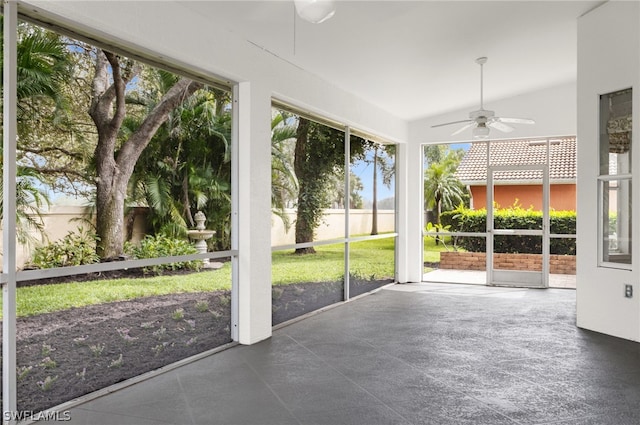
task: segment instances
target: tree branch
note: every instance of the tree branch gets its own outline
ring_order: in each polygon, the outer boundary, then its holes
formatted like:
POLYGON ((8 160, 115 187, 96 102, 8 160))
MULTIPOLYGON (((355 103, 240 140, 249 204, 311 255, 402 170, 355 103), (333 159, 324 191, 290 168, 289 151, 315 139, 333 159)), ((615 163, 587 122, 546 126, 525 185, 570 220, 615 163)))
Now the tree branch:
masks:
POLYGON ((80 160, 84 159, 84 156, 76 152, 70 151, 61 147, 50 147, 38 149, 32 148, 24 147, 20 149, 21 151, 35 154, 40 155, 52 152, 59 152, 71 158, 80 160))
POLYGON ((125 97, 126 83, 123 78, 119 58, 114 54, 107 51, 103 51, 111 67, 112 71, 113 85, 109 89, 114 88, 113 92, 115 93, 115 111, 113 112, 113 116, 109 124, 111 131, 117 132, 120 128, 122 122, 126 115, 126 108, 125 97))
POLYGON ((83 173, 76 170, 64 167, 57 168, 41 167, 34 166, 33 168, 39 172, 43 174, 52 175, 61 174, 66 176, 70 175, 78 177, 86 181, 91 181, 91 178, 87 175, 83 173))
POLYGON ((171 112, 196 91, 204 86, 202 83, 196 82, 186 78, 182 78, 170 88, 160 101, 146 117, 139 127, 134 131, 128 139, 122 146, 118 154, 116 161, 123 176, 130 176, 137 160, 142 152, 158 129, 166 120, 171 112))
POLYGON ((91 97, 91 102, 89 110, 89 114, 99 130, 103 128, 109 117, 109 107, 112 101, 115 91, 108 93, 109 88, 108 83, 108 78, 107 59, 102 50, 97 50, 94 69, 94 75, 92 80, 91 97))

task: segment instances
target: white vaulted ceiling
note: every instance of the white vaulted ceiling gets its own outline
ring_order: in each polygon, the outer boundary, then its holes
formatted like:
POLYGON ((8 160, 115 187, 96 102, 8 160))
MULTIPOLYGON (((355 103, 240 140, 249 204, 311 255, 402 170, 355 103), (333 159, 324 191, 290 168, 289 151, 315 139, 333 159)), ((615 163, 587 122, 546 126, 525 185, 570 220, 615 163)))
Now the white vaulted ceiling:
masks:
POLYGON ((206 18, 215 27, 224 29, 325 80, 374 104, 400 118, 410 120, 437 115, 453 110, 476 107, 479 100, 479 70, 474 61, 478 56, 488 56, 489 60, 485 67, 485 101, 489 102, 570 82, 576 80, 576 18, 604 2, 592 1, 363 1, 337 1, 335 17, 321 24, 311 24, 296 17, 293 1, 181 1, 180 5, 206 18))

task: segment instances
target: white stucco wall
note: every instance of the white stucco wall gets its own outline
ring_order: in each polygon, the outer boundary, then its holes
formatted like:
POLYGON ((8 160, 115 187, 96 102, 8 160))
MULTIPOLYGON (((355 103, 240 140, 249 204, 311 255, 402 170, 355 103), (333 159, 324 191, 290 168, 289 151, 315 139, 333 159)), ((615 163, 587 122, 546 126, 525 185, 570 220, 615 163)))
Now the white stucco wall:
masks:
MULTIPOLYGON (((315 230, 315 240, 318 241, 344 238, 345 232, 345 211, 338 209, 329 209, 324 211, 321 225, 315 230)), ((294 209, 286 212, 292 227, 287 231, 282 220, 273 214, 271 222, 271 242, 273 247, 287 245, 291 245, 295 243, 295 231, 294 222, 296 218, 296 213, 294 209)), ((350 236, 357 236, 367 235, 371 232, 372 220, 373 215, 371 210, 351 210, 349 216, 350 236)), ((395 210, 378 210, 378 233, 384 233, 395 232, 395 210)))
MULTIPOLYGON (((90 207, 62 205, 54 205, 41 212, 40 216, 42 221, 44 231, 44 235, 32 228, 29 233, 32 239, 32 241, 24 245, 18 243, 16 255, 16 264, 18 269, 22 269, 31 260, 34 248, 43 245, 63 239, 70 232, 78 233, 80 227, 85 231, 92 231, 91 224, 82 220, 95 222, 91 217, 90 207)), ((134 219, 132 231, 132 242, 138 242, 146 235, 146 226, 144 215, 137 214, 134 219)), ((0 237, 0 260, 4 251, 2 238, 0 237)), ((0 236, 3 232, 0 228, 0 236)))
POLYGON ((636 128, 640 122, 640 2, 609 2, 579 19, 578 26, 578 159, 579 167, 578 181, 577 278, 577 322, 580 327, 640 342, 640 284, 638 270, 640 266, 640 225, 640 187, 636 178, 640 173, 640 132, 634 130, 632 143, 633 201, 632 210, 634 227, 632 231, 632 270, 621 270, 597 267, 597 178, 599 159, 598 135, 599 131, 599 95, 633 87, 633 123, 636 128), (632 299, 624 298, 624 284, 633 284, 636 293, 632 299))

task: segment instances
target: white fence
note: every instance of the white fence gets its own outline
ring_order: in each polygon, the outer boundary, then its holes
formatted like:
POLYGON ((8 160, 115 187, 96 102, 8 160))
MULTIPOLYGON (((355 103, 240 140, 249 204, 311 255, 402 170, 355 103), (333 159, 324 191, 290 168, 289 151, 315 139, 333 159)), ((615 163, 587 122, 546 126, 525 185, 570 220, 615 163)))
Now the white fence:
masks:
MULTIPOLYGON (((345 210, 341 209, 326 209, 321 224, 316 230, 315 235, 315 240, 324 240, 335 239, 344 237, 345 227, 345 210)), ((295 221, 296 215, 295 210, 287 210, 287 215, 292 226, 287 233, 281 218, 274 215, 272 217, 271 232, 271 246, 277 246, 290 245, 295 243, 295 229, 293 225, 295 221)), ((373 213, 370 209, 350 210, 349 222, 350 236, 371 234, 373 213)), ((378 233, 395 232, 395 210, 378 210, 378 233)))
MULTIPOLYGON (((89 208, 81 206, 52 206, 49 211, 42 215, 46 235, 49 242, 62 239, 71 231, 75 231, 80 227, 89 228, 89 224, 82 221, 89 218, 89 208)), ((327 209, 325 213, 322 223, 316 231, 316 240, 326 240, 344 237, 345 221, 345 211, 341 209, 327 209)), ((294 226, 296 215, 295 210, 286 211, 292 225, 287 233, 282 220, 276 216, 272 216, 271 236, 272 246, 290 245, 295 243, 295 230, 294 226)), ((350 210, 350 235, 357 235, 370 234, 373 214, 371 210, 350 210)), ((378 233, 393 232, 395 228, 395 214, 393 210, 378 210, 378 233)), ((132 240, 136 241, 144 237, 146 227, 143 214, 136 214, 133 226, 132 240)), ((29 260, 34 246, 19 246, 16 254, 18 267, 22 268, 29 260)), ((34 231, 31 235, 36 239, 41 239, 40 235, 34 231)), ((2 240, 0 236, 0 250, 2 250, 2 240)))

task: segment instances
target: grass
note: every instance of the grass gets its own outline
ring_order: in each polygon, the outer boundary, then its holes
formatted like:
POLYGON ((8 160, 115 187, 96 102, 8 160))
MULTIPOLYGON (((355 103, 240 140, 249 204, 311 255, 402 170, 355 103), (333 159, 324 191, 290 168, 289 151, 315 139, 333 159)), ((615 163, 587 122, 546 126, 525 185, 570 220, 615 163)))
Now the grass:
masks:
MULTIPOLYGON (((424 243, 423 256, 423 262, 440 262, 440 252, 447 251, 447 248, 441 243, 437 245, 435 243, 435 238, 430 236, 425 236, 423 239, 424 243)), ((449 249, 450 250, 452 249, 450 244, 451 242, 451 237, 443 237, 444 241, 449 249)))
POLYGON ((283 285, 301 282, 321 282, 341 280, 344 273, 344 244, 317 246, 315 255, 296 255, 289 251, 277 251, 272 254, 272 281, 273 285, 283 285))
MULTIPOLYGON (((108 279, 83 282, 74 282, 23 287, 17 289, 17 313, 18 317, 35 315, 79 307, 151 296, 156 296, 179 293, 208 292, 218 290, 231 290, 231 263, 225 263, 223 267, 216 271, 186 274, 178 276, 161 276, 131 279, 108 279)), ((274 285, 283 285, 304 282, 342 281, 344 273, 344 244, 317 246, 315 255, 294 255, 291 251, 272 253, 272 280, 274 285)), ((387 238, 351 243, 350 259, 351 274, 359 278, 370 279, 386 279, 394 276, 394 258, 395 238, 387 238)), ((0 296, 0 308, 3 303, 0 296)))
MULTIPOLYGON (((329 282, 342 281, 344 274, 344 244, 316 246, 316 255, 296 255, 289 251, 280 251, 272 253, 272 279, 273 285, 283 285, 304 282, 329 282)), ((359 278, 372 279, 382 279, 394 277, 395 238, 386 238, 350 243, 350 263, 351 275, 359 278)))
POLYGON ((194 273, 183 275, 178 278, 174 276, 159 276, 147 278, 127 279, 110 279, 82 282, 75 282, 45 285, 39 285, 17 288, 17 316, 28 316, 79 307, 116 301, 120 301, 143 297, 182 293, 203 292, 219 290, 229 290, 231 286, 231 266, 227 262, 221 269, 214 272, 208 272, 194 273))

